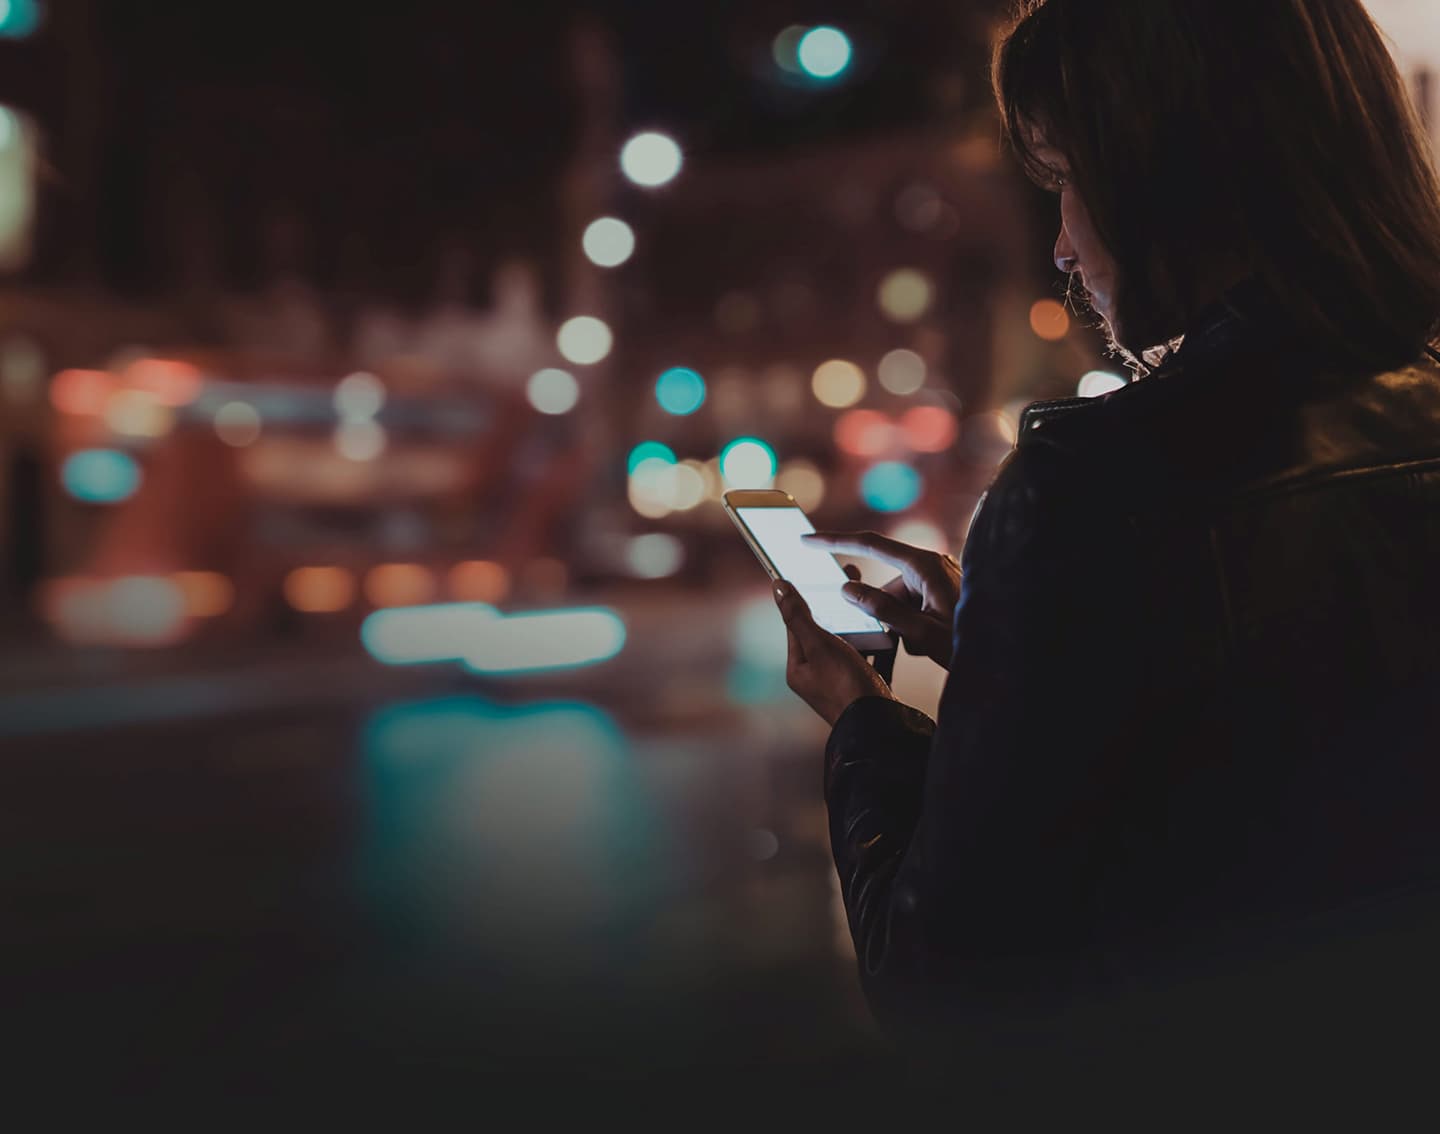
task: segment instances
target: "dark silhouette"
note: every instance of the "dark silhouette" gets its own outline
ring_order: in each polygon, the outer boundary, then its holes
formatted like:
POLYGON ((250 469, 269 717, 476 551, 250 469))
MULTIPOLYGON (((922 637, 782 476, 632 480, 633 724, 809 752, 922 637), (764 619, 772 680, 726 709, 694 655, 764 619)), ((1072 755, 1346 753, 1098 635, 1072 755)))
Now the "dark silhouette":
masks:
POLYGON ((1440 357, 1432 348, 1440 312, 1440 190, 1403 83, 1359 0, 1054 0, 1026 4, 996 50, 993 80, 1007 136, 1029 173, 1061 195, 1057 260, 1137 378, 1109 396, 1034 404, 969 529, 952 619, 943 608, 948 575, 938 556, 864 534, 822 534, 820 543, 902 564, 907 574, 884 592, 857 585, 857 600, 924 648, 947 625, 951 656, 938 722, 886 696, 861 696, 838 717, 827 747, 825 781, 833 847, 868 1001, 908 1058, 941 1072, 964 1095, 1005 1083, 1064 1108, 1085 1088, 1117 1101, 1140 1093, 1181 1110, 1207 1098, 1233 1104, 1259 1088, 1293 1107, 1355 1084, 1420 1091, 1434 1057, 1440 975, 1440 588, 1440 357))

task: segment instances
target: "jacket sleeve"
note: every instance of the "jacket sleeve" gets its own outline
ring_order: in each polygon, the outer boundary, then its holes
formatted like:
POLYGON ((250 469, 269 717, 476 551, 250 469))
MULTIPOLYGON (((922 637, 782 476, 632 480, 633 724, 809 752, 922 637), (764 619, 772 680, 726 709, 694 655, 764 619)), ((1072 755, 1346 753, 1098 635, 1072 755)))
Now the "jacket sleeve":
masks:
POLYGON ((1116 756, 1125 750, 1128 621, 1115 568, 1125 553, 1112 545, 1097 559, 1097 541, 1105 539, 1072 476, 1054 476, 1055 455, 1021 448, 1012 453, 982 502, 964 547, 962 590, 954 616, 952 664, 935 725, 915 710, 878 699, 859 700, 837 722, 827 747, 826 788, 831 842, 866 995, 880 1022, 901 1030, 924 1016, 1013 1018, 1050 1014, 1085 975, 1109 820, 1118 800, 1116 756))

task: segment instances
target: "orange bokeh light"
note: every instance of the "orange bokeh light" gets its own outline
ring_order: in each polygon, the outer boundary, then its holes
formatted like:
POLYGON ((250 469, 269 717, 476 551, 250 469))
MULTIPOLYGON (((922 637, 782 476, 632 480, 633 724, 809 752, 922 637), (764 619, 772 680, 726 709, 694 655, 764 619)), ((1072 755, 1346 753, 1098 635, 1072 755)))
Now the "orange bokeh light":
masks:
POLYGON ((354 575, 344 567, 300 567, 290 572, 284 583, 284 592, 287 599, 295 609, 308 613, 327 613, 346 609, 355 598, 356 586, 354 575))
POLYGON ((448 578, 449 592, 454 599, 461 601, 492 603, 500 602, 508 595, 511 584, 510 572, 501 564, 486 560, 473 560, 458 563, 450 570, 448 578))
POLYGON ((417 605, 429 602, 436 596, 436 581, 431 571, 422 565, 410 563, 397 563, 377 566, 368 573, 364 586, 366 596, 375 607, 391 607, 417 605))
POLYGON ((212 617, 225 613, 232 605, 234 598, 234 587, 230 579, 221 573, 210 571, 182 571, 174 574, 171 579, 179 587, 184 599, 186 614, 192 617, 212 617))
POLYGON ((193 401, 200 392, 201 374, 194 365, 181 361, 157 359, 140 359, 125 368, 124 381, 128 387, 145 392, 162 405, 173 407, 183 406, 193 401))
POLYGON ((68 369, 55 374, 50 386, 50 400, 55 409, 65 414, 97 416, 104 412, 116 383, 107 372, 94 370, 68 369))
POLYGON ((901 425, 908 445, 915 451, 928 453, 944 451, 953 444, 958 434, 958 423, 951 411, 939 406, 919 406, 906 411, 901 418, 901 425))
POLYGON ((884 413, 874 410, 856 409, 845 412, 836 421, 834 429, 835 443, 840 450, 850 455, 864 457, 876 457, 886 453, 892 442, 894 425, 884 413))
POLYGON ((1059 341, 1069 333, 1071 323, 1070 318, 1061 302, 1050 299, 1041 299, 1033 305, 1030 312, 1030 325, 1035 334, 1046 341, 1059 341))

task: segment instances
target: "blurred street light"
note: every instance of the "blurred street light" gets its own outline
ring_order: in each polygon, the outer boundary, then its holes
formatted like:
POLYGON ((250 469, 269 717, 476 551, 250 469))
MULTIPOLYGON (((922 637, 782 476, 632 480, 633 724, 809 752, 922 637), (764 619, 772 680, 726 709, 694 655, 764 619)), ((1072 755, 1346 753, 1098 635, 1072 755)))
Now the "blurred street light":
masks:
POLYGON ((822 404, 832 408, 843 408, 854 405, 863 397, 866 387, 866 380, 863 372, 853 362, 836 359, 822 363, 815 371, 812 380, 812 388, 815 396, 822 404))
POLYGON ((902 323, 913 323, 923 317, 930 309, 934 296, 933 284, 926 274, 918 270, 906 268, 891 272, 881 281, 877 298, 882 311, 892 320, 902 323))
POLYGON ((616 267, 628 261, 634 252, 636 242, 634 233, 630 226, 618 218, 606 217, 595 220, 587 227, 582 239, 582 246, 588 258, 596 265, 602 267, 616 267))
POLYGON ((660 187, 672 181, 680 172, 683 162, 682 153, 677 143, 667 135, 657 132, 644 132, 630 139, 622 149, 620 161, 623 173, 635 185, 650 188, 660 187))
POLYGON ((557 337, 557 345, 560 352, 567 361, 579 365, 587 365, 597 363, 609 355, 613 345, 612 332, 605 322, 592 316, 579 316, 566 321, 560 328, 557 337))
POLYGON ((703 377, 692 369, 677 367, 666 371, 658 378, 656 386, 656 398, 663 411, 675 416, 687 416, 697 411, 704 403, 706 396, 706 387, 703 377))
POLYGON ((141 471, 135 460, 127 453, 112 449, 89 449, 76 452, 67 457, 61 467, 61 481, 67 492, 76 499, 90 503, 118 503, 133 495, 141 483, 141 471))
POLYGON ((878 371, 879 383, 891 393, 902 396, 913 394, 923 387, 927 377, 927 367, 923 358, 914 351, 901 348, 889 352, 880 361, 878 371))
POLYGON ((262 420, 257 409, 248 403, 234 400, 219 407, 214 415, 214 427, 218 436, 225 444, 235 447, 244 447, 253 443, 261 436, 262 420))
POLYGON ((836 78, 848 68, 852 55, 852 48, 848 37, 837 28, 826 26, 811 28, 800 40, 798 48, 798 59, 801 67, 810 77, 826 80, 836 78))
POLYGON ((564 415, 578 404, 580 389, 578 382, 569 372, 556 368, 545 368, 533 374, 527 383, 526 391, 529 402, 539 412, 549 415, 564 415))

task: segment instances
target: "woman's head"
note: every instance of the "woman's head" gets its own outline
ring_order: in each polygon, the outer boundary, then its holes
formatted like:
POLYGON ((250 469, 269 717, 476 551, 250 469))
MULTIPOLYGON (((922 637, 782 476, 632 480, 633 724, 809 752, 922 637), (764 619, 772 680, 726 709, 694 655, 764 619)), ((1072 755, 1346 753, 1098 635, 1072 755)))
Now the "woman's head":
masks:
POLYGON ((1055 257, 1106 321, 1115 343, 1135 356, 1173 340, 1229 283, 1258 275, 1300 329, 1346 364, 1387 366, 1409 361, 1440 332, 1440 184, 1416 115, 1382 39, 1359 0, 1027 0, 996 48, 992 77, 1006 135, 1032 179, 1061 193, 1062 230, 1055 257))

